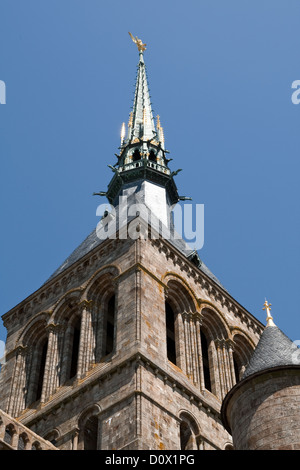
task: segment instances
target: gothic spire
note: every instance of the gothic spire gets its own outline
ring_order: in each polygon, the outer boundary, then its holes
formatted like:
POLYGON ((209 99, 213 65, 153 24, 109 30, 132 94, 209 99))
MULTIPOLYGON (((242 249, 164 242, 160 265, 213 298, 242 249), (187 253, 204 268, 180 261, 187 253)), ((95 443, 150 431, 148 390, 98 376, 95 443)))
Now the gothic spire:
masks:
POLYGON ((129 120, 127 142, 128 143, 140 138, 144 141, 148 141, 156 137, 156 132, 152 109, 151 104, 145 64, 144 59, 144 51, 146 48, 140 39, 134 37, 129 33, 132 39, 137 45, 139 52, 139 57, 138 70, 137 74, 135 92, 133 110, 129 120))
POLYGON ((173 177, 181 170, 171 172, 168 164, 172 159, 165 157, 169 152, 165 149, 164 140, 164 133, 161 125, 159 116, 157 116, 157 127, 155 124, 151 104, 145 64, 144 59, 144 52, 147 46, 141 40, 129 33, 133 41, 137 46, 139 53, 139 61, 137 71, 133 108, 129 116, 127 136, 124 122, 121 129, 121 136, 120 154, 115 154, 118 160, 114 165, 108 165, 114 174, 106 192, 101 192, 95 193, 100 195, 105 194, 111 204, 117 204, 118 198, 126 185, 131 184, 136 184, 137 181, 144 181, 151 182, 152 191, 158 191, 157 186, 164 188, 165 194, 164 198, 167 205, 172 205, 177 203, 180 199, 175 182, 173 177))

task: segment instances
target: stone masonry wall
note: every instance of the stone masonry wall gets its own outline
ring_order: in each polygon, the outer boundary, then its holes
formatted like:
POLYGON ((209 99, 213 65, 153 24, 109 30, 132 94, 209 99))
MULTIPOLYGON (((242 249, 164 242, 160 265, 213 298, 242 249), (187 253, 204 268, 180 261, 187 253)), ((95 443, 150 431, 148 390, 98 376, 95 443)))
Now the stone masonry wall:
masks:
POLYGON ((82 448, 83 417, 90 410, 99 418, 99 448, 147 448, 158 449, 179 448, 178 431, 184 412, 187 420, 191 419, 198 431, 194 433, 202 448, 223 448, 230 438, 220 422, 219 416, 222 399, 235 382, 233 363, 233 351, 245 347, 242 357, 246 357, 257 342, 262 329, 260 323, 246 311, 218 285, 211 280, 165 240, 128 240, 106 241, 58 276, 4 316, 4 321, 8 330, 7 361, 1 378, 3 386, 0 401, 0 408, 14 410, 19 420, 43 437, 53 431, 57 434, 57 444, 60 449, 82 448), (116 293, 115 344, 113 353, 95 362, 94 349, 97 321, 93 301, 99 297, 94 287, 103 272, 106 276, 101 285, 99 305, 108 291, 116 293), (26 377, 26 365, 31 348, 34 352, 36 338, 32 332, 35 324, 39 325, 39 335, 48 335, 49 340, 41 401, 25 409, 22 395, 26 377), (81 330, 77 377, 71 382, 61 382, 62 369, 67 366, 63 355, 69 353, 66 341, 68 328, 62 321, 70 317, 73 311, 81 317, 81 330), (176 309, 176 332, 178 347, 178 364, 173 364, 167 359, 165 304, 167 298, 176 309), (210 367, 213 390, 207 390, 204 383, 200 339, 201 327, 207 336, 209 345, 210 367), (22 340, 32 335, 30 349, 22 340), (66 312, 62 309, 66 303, 66 312))
POLYGON ((233 430, 233 441, 235 449, 240 450, 300 450, 300 371, 291 369, 270 371, 263 373, 242 385, 231 400, 227 414, 230 418, 231 426, 233 430))

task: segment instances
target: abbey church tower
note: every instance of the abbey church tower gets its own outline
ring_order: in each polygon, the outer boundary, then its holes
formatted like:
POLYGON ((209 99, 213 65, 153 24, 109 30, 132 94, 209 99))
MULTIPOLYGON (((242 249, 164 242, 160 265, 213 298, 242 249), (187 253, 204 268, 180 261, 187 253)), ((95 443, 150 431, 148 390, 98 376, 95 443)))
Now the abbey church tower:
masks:
POLYGON ((2 317, 7 330, 6 363, 1 372, 0 421, 0 441, 12 448, 18 448, 22 429, 23 447, 32 442, 31 433, 41 437, 40 447, 48 445, 67 450, 96 449, 206 450, 231 448, 232 439, 221 420, 221 405, 226 394, 240 380, 263 330, 263 325, 232 297, 194 251, 184 240, 175 235, 170 209, 181 199, 175 182, 176 172, 170 168, 160 118, 154 119, 150 101, 144 54, 145 46, 140 40, 133 38, 138 47, 139 57, 133 112, 129 115, 128 131, 123 130, 120 151, 116 164, 111 166, 113 175, 106 191, 97 193, 107 198, 112 209, 103 215, 102 222, 39 289, 2 317))

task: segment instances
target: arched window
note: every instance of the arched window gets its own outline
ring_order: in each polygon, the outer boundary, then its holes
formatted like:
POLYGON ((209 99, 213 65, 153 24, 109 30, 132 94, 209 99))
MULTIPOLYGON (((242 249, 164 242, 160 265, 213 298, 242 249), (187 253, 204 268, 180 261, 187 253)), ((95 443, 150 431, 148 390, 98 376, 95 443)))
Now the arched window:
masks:
POLYGON ((19 340, 19 346, 17 350, 17 354, 16 371, 12 388, 11 402, 9 408, 10 414, 17 416, 27 407, 41 399, 42 395, 48 345, 48 339, 47 335, 45 314, 41 313, 38 318, 26 326, 19 340), (17 383, 24 383, 23 387, 19 387, 17 383))
POLYGON ((236 356, 234 352, 233 354, 233 362, 234 368, 235 378, 236 384, 240 379, 240 375, 238 362, 236 356))
MULTIPOLYGON (((91 319, 89 324, 91 341, 89 341, 90 358, 95 363, 99 363, 109 354, 114 353, 116 342, 116 337, 117 299, 115 291, 115 287, 113 281, 113 275, 110 271, 99 275, 87 291, 88 299, 92 301, 91 308, 91 319)), ((116 275, 117 271, 113 273, 116 275)))
POLYGON ((59 434, 57 430, 55 429, 54 429, 43 438, 46 440, 47 440, 55 446, 57 446, 57 441, 59 438, 59 434))
POLYGON ((42 450, 41 446, 39 442, 35 441, 32 445, 31 450, 42 450))
POLYGON ((198 445, 197 440, 199 440, 199 429, 197 424, 193 417, 184 411, 180 416, 181 420, 180 427, 180 450, 198 450, 198 445))
POLYGON ((107 304, 107 309, 105 321, 105 326, 104 330, 105 334, 104 343, 104 355, 110 354, 113 351, 114 347, 114 336, 115 314, 115 295, 112 295, 107 304))
POLYGON ((84 450, 97 450, 98 446, 98 419, 96 416, 92 416, 87 419, 87 420, 84 427, 84 435, 83 437, 84 441, 84 450))
POLYGON ((135 149, 135 150, 132 156, 132 161, 134 161, 132 162, 137 161, 141 159, 141 155, 138 149, 135 149))
POLYGON ((152 149, 149 154, 149 161, 155 162, 157 161, 155 153, 152 149))
POLYGON ((201 340, 202 360, 203 366, 204 384, 206 389, 210 391, 212 391, 210 375, 209 358, 208 344, 207 339, 205 335, 201 329, 201 340))
POLYGON ((176 352, 175 329, 175 316, 174 312, 172 308, 168 302, 165 303, 166 323, 166 333, 167 353, 167 357, 169 361, 176 365, 176 352))
POLYGON ((234 375, 233 379, 236 383, 240 380, 251 357, 253 353, 253 347, 250 343, 247 338, 240 334, 235 334, 233 340, 234 338, 233 361, 234 371, 234 375))
POLYGON ((72 335, 72 342, 70 367, 69 378, 70 379, 76 376, 77 372, 78 359, 79 353, 80 333, 81 321, 79 317, 78 317, 74 325, 72 335))
POLYGON ((11 425, 7 425, 5 429, 4 440, 7 444, 12 445, 12 443, 13 435, 15 431, 13 426, 11 425))
POLYGON ((44 375, 45 371, 46 359, 48 343, 48 339, 46 337, 43 342, 40 345, 39 351, 38 353, 39 357, 39 361, 37 365, 37 380, 35 394, 33 401, 38 401, 41 397, 42 392, 44 375))
POLYGON ((28 438, 26 434, 24 433, 20 435, 18 441, 18 445, 17 450, 25 450, 26 446, 27 441, 28 443, 28 438))
POLYGON ((189 426, 186 422, 182 422, 180 425, 180 450, 187 450, 189 449, 188 444, 192 437, 192 432, 189 426))
POLYGON ((94 404, 83 411, 80 416, 78 420, 78 426, 79 432, 77 444, 75 445, 74 450, 100 450, 101 446, 99 426, 99 420, 98 416, 100 412, 100 408, 98 404, 94 404))
POLYGON ((224 450, 230 451, 234 450, 234 448, 232 444, 226 444, 224 450))

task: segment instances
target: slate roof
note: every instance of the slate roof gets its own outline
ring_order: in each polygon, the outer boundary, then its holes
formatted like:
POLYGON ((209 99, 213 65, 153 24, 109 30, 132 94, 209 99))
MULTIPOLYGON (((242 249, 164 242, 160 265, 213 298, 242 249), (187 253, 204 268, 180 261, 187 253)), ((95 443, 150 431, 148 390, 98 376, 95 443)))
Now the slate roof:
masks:
MULTIPOLYGON (((47 282, 51 280, 56 276, 64 271, 80 259, 87 254, 97 246, 103 242, 97 236, 96 229, 94 229, 89 235, 67 258, 52 275, 48 278, 47 282)), ((183 254, 188 258, 195 251, 188 247, 187 243, 182 239, 171 239, 170 242, 183 254)), ((218 279, 201 260, 201 264, 198 268, 221 287, 226 290, 222 285, 218 279)))
POLYGON ((300 350, 295 343, 294 343, 276 326, 267 326, 264 330, 256 347, 243 376, 243 379, 255 373, 268 369, 281 366, 300 365, 300 350))
MULTIPOLYGON (((103 242, 97 235, 96 229, 94 229, 88 236, 68 257, 50 277, 46 282, 50 281, 56 276, 64 271, 103 242)), ((218 279, 202 261, 197 254, 188 244, 184 239, 179 236, 171 235, 170 239, 167 240, 186 257, 190 260, 195 253, 199 260, 198 268, 223 289, 226 290, 218 279)), ((142 202, 136 193, 128 198, 128 205, 132 204, 142 202)), ((136 217, 128 217, 127 220, 128 223, 136 217)), ((118 215, 118 207, 115 207, 116 213, 118 215)), ((139 216, 143 218, 143 213, 139 216)), ((150 217, 154 217, 153 213, 150 217)), ((118 216, 116 220, 119 220, 118 216)), ((117 231, 119 228, 117 225, 117 231)))

